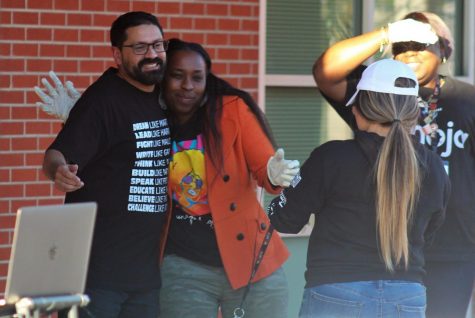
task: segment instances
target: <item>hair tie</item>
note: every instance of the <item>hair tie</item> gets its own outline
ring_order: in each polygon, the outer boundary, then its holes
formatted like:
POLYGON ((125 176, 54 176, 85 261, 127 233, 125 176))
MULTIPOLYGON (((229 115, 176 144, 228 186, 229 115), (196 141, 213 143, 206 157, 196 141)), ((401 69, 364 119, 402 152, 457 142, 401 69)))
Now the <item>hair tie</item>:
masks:
POLYGON ((399 123, 402 121, 398 118, 394 119, 393 119, 392 123, 399 123))

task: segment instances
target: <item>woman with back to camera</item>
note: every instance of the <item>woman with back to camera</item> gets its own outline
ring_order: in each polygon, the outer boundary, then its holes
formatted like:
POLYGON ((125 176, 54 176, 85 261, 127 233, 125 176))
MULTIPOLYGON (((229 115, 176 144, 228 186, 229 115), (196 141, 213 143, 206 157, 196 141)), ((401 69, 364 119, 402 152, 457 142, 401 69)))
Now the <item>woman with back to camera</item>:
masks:
POLYGON ((440 158, 414 140, 410 132, 415 127, 419 112, 417 102, 418 86, 416 76, 406 64, 392 60, 381 60, 371 65, 364 71, 356 92, 347 104, 351 109, 358 127, 353 140, 329 142, 315 149, 301 169, 300 176, 271 203, 268 209, 271 221, 277 230, 286 233, 296 233, 306 224, 311 213, 316 215, 315 225, 310 238, 307 262, 306 283, 300 314, 300 318, 315 317, 398 317, 402 314, 409 314, 413 317, 425 317, 426 291, 422 283, 424 261, 423 248, 431 239, 444 218, 450 186, 440 158))

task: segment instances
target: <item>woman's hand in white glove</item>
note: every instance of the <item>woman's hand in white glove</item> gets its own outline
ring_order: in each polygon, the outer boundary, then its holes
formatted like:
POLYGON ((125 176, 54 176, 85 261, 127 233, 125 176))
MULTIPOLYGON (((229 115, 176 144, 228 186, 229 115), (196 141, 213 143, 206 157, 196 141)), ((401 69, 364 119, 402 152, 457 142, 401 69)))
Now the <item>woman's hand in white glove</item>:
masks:
POLYGON ((288 187, 293 179, 299 172, 300 168, 300 164, 298 160, 288 160, 284 159, 284 151, 281 147, 276 151, 275 155, 270 158, 267 165, 267 172, 269 180, 274 186, 288 187))
POLYGON ((411 19, 405 19, 392 23, 388 23, 387 34, 387 39, 389 43, 406 42, 412 41, 420 43, 429 44, 433 44, 437 42, 438 38, 437 34, 433 31, 430 24, 425 23, 411 19))

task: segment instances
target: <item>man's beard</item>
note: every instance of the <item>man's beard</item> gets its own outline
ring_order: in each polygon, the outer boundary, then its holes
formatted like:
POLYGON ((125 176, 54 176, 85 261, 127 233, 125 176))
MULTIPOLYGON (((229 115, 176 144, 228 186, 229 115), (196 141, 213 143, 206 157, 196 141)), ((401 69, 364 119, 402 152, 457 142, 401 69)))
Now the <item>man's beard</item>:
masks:
POLYGON ((125 71, 130 77, 144 85, 154 85, 160 83, 163 77, 164 71, 164 65, 163 60, 157 57, 158 58, 152 59, 145 58, 139 62, 136 66, 129 67, 125 67, 125 71), (157 63, 160 67, 156 70, 145 72, 141 70, 144 64, 149 64, 151 63, 157 63))

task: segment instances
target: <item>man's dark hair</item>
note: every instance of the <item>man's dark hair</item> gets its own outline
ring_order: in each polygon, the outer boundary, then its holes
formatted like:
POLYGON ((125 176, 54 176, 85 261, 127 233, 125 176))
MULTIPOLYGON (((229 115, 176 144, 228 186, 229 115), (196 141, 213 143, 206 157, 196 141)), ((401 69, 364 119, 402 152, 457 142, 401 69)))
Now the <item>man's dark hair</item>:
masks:
POLYGON ((163 35, 163 30, 157 18, 152 14, 140 11, 131 11, 133 12, 128 12, 118 17, 113 23, 110 30, 110 37, 111 45, 115 47, 121 47, 127 38, 126 30, 129 28, 141 25, 153 25, 157 26, 162 34, 163 35))

